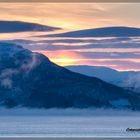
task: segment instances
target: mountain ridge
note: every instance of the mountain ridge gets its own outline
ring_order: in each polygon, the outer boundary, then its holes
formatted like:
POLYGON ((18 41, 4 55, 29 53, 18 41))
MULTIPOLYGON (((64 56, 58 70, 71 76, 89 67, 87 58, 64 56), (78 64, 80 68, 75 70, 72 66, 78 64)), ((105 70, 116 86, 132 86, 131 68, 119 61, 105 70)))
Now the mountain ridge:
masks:
POLYGON ((140 73, 140 71, 117 71, 117 70, 106 67, 100 66, 96 66, 80 65, 69 65, 71 66, 66 66, 66 68, 74 72, 76 72, 89 76, 96 77, 103 80, 104 81, 108 82, 109 83, 114 84, 118 86, 124 87, 129 89, 133 89, 136 93, 136 90, 138 90, 138 79, 136 82, 136 77, 139 77, 140 73))
POLYGON ((119 108, 135 110, 140 110, 140 97, 133 92, 114 85, 110 84, 99 79, 94 77, 91 77, 76 73, 66 69, 51 62, 47 57, 42 54, 32 52, 20 46, 14 44, 8 43, 0 43, 0 88, 0 102, 1 106, 12 107, 19 106, 33 108, 84 108, 94 107, 99 108, 119 108))

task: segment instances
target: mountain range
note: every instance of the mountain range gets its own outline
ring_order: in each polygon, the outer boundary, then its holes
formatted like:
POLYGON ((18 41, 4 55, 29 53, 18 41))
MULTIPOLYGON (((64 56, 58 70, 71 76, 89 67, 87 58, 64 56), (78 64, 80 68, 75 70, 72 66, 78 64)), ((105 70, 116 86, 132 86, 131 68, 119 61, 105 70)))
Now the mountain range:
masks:
POLYGON ((99 79, 98 78, 86 76, 78 73, 73 72, 63 67, 57 65, 52 62, 45 56, 39 53, 35 53, 28 50, 16 44, 0 42, 0 102, 1 106, 10 107, 20 106, 24 107, 37 108, 66 108, 70 107, 75 108, 87 108, 91 107, 106 108, 116 108, 138 110, 140 109, 140 96, 129 90, 124 89, 120 87, 110 84, 99 79))
POLYGON ((100 66, 96 66, 80 65, 73 65, 69 66, 66 66, 66 68, 74 72, 80 73, 88 76, 96 77, 100 79, 102 79, 102 80, 115 85, 120 86, 125 88, 130 89, 136 92, 140 93, 140 88, 139 84, 140 76, 140 72, 138 71, 119 71, 106 67, 100 66))
POLYGON ((44 36, 49 37, 78 37, 76 38, 83 37, 135 37, 140 36, 140 28, 129 27, 121 26, 116 26, 112 27, 106 27, 100 28, 86 29, 82 30, 74 31, 63 33, 55 34, 47 35, 43 35, 40 37, 46 37, 44 36))
POLYGON ((0 33, 10 33, 19 32, 34 31, 52 31, 60 29, 60 28, 48 26, 35 23, 24 22, 20 21, 0 21, 0 33))

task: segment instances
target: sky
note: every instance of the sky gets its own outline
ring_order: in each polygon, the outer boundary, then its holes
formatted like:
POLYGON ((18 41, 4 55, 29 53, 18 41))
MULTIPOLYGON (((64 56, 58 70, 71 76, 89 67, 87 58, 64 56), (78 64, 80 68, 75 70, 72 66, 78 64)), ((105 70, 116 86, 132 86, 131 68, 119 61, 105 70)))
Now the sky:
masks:
MULTIPOLYGON (((107 3, 72 3, 74 4, 55 3, 51 4, 47 3, 1 3, 0 6, 0 20, 12 20, 31 22, 38 23, 51 26, 63 28, 63 31, 69 31, 101 27, 114 26, 119 26, 140 27, 140 20, 139 16, 140 10, 140 3, 107 3)), ((81 38, 76 40, 75 38, 65 40, 53 38, 51 42, 49 38, 42 38, 42 42, 38 42, 35 44, 29 44, 28 47, 35 52, 39 52, 44 54, 56 63, 63 66, 68 65, 90 65, 105 66, 113 68, 119 70, 140 70, 140 61, 139 57, 140 53, 140 38, 128 38, 124 40, 119 41, 116 39, 112 40, 112 38, 104 39, 105 38, 100 39, 94 38, 84 40, 81 38)), ((21 37, 17 39, 22 39, 21 37)), ((15 37, 15 34, 12 35, 15 37)))
POLYGON ((118 4, 98 3, 80 3, 74 4, 76 3, 71 4, 59 3, 49 3, 19 3, 21 4, 15 3, 1 3, 0 6, 0 20, 6 20, 4 19, 13 20, 19 20, 31 22, 41 23, 52 26, 56 26, 68 29, 77 30, 75 29, 92 28, 106 26, 114 26, 118 25, 127 26, 132 26, 139 27, 140 24, 139 19, 140 7, 140 3, 122 3, 118 4))

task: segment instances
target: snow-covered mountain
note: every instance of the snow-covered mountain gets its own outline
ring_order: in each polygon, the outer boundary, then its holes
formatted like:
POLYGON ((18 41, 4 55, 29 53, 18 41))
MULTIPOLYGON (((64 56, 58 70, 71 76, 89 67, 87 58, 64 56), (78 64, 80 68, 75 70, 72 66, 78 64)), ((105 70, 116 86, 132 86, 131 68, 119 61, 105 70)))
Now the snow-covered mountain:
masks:
POLYGON ((9 43, 0 43, 0 102, 1 106, 11 107, 18 106, 28 107, 45 108, 50 108, 54 107, 61 108, 66 108, 70 107, 79 108, 98 107, 111 108, 119 108, 140 109, 140 96, 131 91, 127 90, 111 84, 109 84, 97 78, 87 76, 73 72, 57 65, 51 62, 47 57, 43 55, 38 53, 34 53, 17 45, 9 43))
MULTIPOLYGON (((115 27, 105 27, 101 28, 87 29, 82 30, 74 31, 58 34, 47 35, 45 36, 53 37, 133 37, 140 36, 140 28, 128 27, 118 26, 120 27, 113 26, 115 27)), ((42 35, 44 36, 46 35, 42 35)))
POLYGON ((33 31, 52 31, 60 29, 60 28, 48 26, 35 23, 24 22, 20 21, 0 21, 0 33, 11 33, 18 32, 33 31))
POLYGON ((74 72, 80 73, 88 76, 96 77, 102 79, 102 80, 110 83, 119 86, 130 89, 136 92, 140 92, 140 83, 139 85, 140 77, 140 72, 138 71, 118 71, 107 67, 99 66, 94 66, 82 65, 74 66, 76 65, 71 66, 73 65, 69 66, 66 66, 66 68, 74 72))

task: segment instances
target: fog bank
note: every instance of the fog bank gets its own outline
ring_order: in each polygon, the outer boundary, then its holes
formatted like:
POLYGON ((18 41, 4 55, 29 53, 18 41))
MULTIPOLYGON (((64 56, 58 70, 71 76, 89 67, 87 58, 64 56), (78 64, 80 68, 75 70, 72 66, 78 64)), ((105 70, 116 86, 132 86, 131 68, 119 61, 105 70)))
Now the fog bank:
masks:
POLYGON ((16 116, 14 115, 19 116, 140 116, 140 112, 132 111, 128 110, 124 110, 108 109, 97 109, 93 108, 85 109, 76 109, 72 108, 64 109, 59 109, 55 108, 51 109, 35 109, 19 108, 8 109, 4 108, 0 108, 0 116, 16 116))

